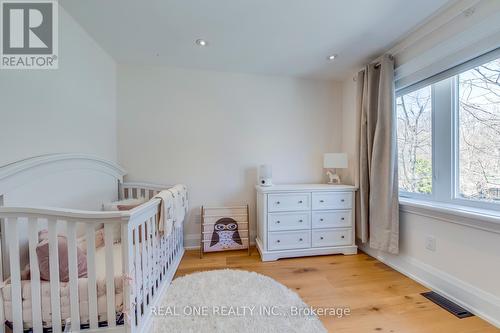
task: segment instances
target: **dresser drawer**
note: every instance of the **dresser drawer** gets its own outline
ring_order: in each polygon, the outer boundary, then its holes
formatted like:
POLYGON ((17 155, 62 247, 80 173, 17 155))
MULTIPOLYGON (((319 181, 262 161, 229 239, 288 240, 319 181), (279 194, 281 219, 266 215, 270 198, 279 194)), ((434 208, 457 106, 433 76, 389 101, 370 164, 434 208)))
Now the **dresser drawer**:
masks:
POLYGON ((311 225, 310 220, 310 212, 286 212, 284 213, 268 213, 268 230, 271 231, 292 230, 309 229, 311 225))
POLYGON ((312 228, 320 228, 343 227, 352 227, 352 215, 351 210, 341 210, 337 211, 312 211, 312 228))
POLYGON ((339 209, 350 209, 352 206, 352 192, 322 192, 318 193, 312 193, 312 210, 339 209))
POLYGON ((311 230, 305 231, 299 231, 277 232, 270 232, 268 238, 268 250, 283 250, 294 249, 309 248, 311 245, 311 230))
POLYGON ((312 231, 312 247, 327 247, 340 246, 351 245, 352 241, 352 229, 317 229, 312 231))
POLYGON ((301 211, 310 209, 310 201, 311 196, 310 193, 291 193, 287 194, 268 194, 268 212, 293 211, 301 211))

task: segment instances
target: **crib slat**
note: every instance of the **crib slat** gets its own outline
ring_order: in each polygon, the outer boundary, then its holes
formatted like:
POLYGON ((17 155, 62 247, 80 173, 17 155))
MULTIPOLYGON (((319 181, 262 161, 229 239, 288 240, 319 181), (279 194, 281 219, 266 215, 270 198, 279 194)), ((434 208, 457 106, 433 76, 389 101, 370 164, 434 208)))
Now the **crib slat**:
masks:
POLYGON ((13 333, 19 333, 23 332, 22 307, 21 281, 20 270, 19 238, 17 225, 19 221, 17 218, 10 218, 6 220, 7 232, 10 254, 10 264, 12 303, 13 327, 13 333))
POLYGON ((79 305, 78 284, 78 269, 76 233, 76 223, 68 220, 67 225, 68 253, 69 280, 70 288, 70 299, 71 321, 71 326, 73 331, 79 331, 80 327, 79 305))
POLYGON ((164 248, 165 254, 164 263, 165 271, 167 270, 168 266, 169 248, 169 242, 170 236, 165 236, 164 243, 164 248))
POLYGON ((153 265, 153 287, 155 296, 155 298, 157 293, 156 282, 159 277, 158 274, 159 270, 158 259, 157 234, 156 233, 157 228, 156 225, 156 215, 155 215, 149 220, 151 221, 153 238, 152 237, 153 265))
POLYGON ((142 230, 141 235, 141 242, 142 250, 141 255, 142 269, 142 273, 143 295, 143 302, 144 316, 146 313, 148 298, 147 296, 148 294, 147 273, 148 273, 147 258, 147 251, 146 247, 147 237, 145 227, 146 223, 141 223, 142 230))
POLYGON ((90 222, 86 226, 87 252, 87 265, 88 287, 88 294, 89 316, 89 324, 91 329, 95 329, 98 327, 97 306, 97 294, 96 279, 95 256, 95 230, 94 226, 90 222))
POLYGON ((141 310, 142 298, 142 293, 141 286, 143 289, 144 285, 139 282, 144 280, 142 278, 142 273, 140 251, 140 245, 141 247, 140 239, 139 226, 134 229, 134 238, 135 242, 134 247, 134 256, 135 274, 134 279, 135 283, 134 288, 135 286, 135 291, 137 315, 137 326, 141 328, 142 318, 141 310))
POLYGON ((148 218, 146 222, 147 223, 148 233, 148 244, 147 242, 148 248, 148 274, 150 277, 149 281, 149 285, 150 303, 153 295, 153 291, 154 271, 153 252, 152 243, 152 233, 151 218, 148 218))
POLYGON ((166 254, 165 247, 165 235, 164 233, 160 236, 159 241, 160 239, 160 265, 162 277, 162 279, 164 274, 165 256, 165 252, 166 254))
POLYGON ((173 253, 174 249, 174 244, 173 240, 174 236, 174 232, 172 231, 168 238, 168 264, 169 270, 172 262, 173 253))
POLYGON ((160 260, 159 258, 160 264, 160 268, 162 280, 163 282, 164 277, 165 257, 165 252, 166 254, 165 247, 165 237, 166 237, 165 233, 159 233, 159 237, 160 255, 160 260))
POLYGON ((149 297, 149 303, 151 304, 152 299, 154 291, 154 279, 155 281, 154 266, 153 255, 154 251, 153 244, 153 229, 151 223, 151 218, 150 218, 146 221, 148 228, 148 259, 149 289, 148 291, 150 296, 149 297))
POLYGON ((60 287, 58 246, 57 231, 57 221, 53 219, 49 219, 48 223, 49 251, 49 259, 50 281, 51 296, 52 324, 52 328, 54 333, 61 333, 61 322, 60 299, 60 287))
MULTIPOLYGON (((155 214, 152 218, 153 232, 153 238, 154 258, 155 280, 155 289, 158 289, 156 283, 157 280, 159 283, 160 273, 160 257, 159 234, 156 221, 157 221, 156 216, 155 214)), ((156 290, 155 293, 156 295, 156 290)))
POLYGON ((40 274, 39 270, 38 257, 36 252, 36 248, 38 244, 38 222, 36 218, 29 218, 29 257, 30 263, 31 293, 33 325, 33 333, 41 333, 43 329, 41 311, 41 302, 40 279, 40 274))
MULTIPOLYGON (((122 261, 123 265, 122 270, 123 275, 130 278, 133 271, 133 261, 134 251, 132 242, 133 236, 133 229, 132 229, 129 224, 121 226, 122 261)), ((133 301, 135 293, 135 284, 138 280, 127 280, 129 279, 123 281, 123 295, 124 297, 123 302, 125 310, 127 310, 127 316, 125 319, 126 332, 135 332, 135 318, 133 301)))
POLYGON ((114 273, 113 246, 113 228, 112 224, 108 223, 104 226, 105 236, 105 253, 106 275, 106 287, 107 309, 107 315, 108 327, 116 327, 116 317, 115 296, 114 273))
POLYGON ((153 255, 153 264, 154 276, 153 285, 155 292, 155 297, 156 295, 156 290, 157 290, 156 286, 156 282, 158 278, 158 263, 157 259, 158 251, 157 245, 156 224, 156 215, 153 215, 153 217, 151 217, 152 231, 153 237, 152 241, 153 255))

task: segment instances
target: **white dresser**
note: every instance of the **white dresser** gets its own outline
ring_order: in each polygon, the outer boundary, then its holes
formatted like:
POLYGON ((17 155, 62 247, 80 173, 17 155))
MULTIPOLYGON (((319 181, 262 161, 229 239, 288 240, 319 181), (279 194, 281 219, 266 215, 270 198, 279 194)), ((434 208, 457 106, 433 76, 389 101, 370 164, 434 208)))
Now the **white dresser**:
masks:
POLYGON ((355 244, 354 215, 354 194, 357 188, 347 185, 309 184, 297 184, 295 185, 277 185, 270 187, 256 186, 257 194, 257 235, 256 244, 263 261, 272 261, 280 258, 332 254, 357 254, 357 248, 355 244))

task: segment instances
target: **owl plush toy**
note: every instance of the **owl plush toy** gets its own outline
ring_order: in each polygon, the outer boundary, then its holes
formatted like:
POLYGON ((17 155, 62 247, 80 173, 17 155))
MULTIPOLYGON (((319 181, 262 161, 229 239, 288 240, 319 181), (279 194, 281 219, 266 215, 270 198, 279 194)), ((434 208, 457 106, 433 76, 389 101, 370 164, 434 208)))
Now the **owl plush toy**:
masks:
POLYGON ((221 218, 215 223, 210 245, 210 247, 218 246, 222 249, 229 249, 243 245, 238 231, 238 224, 234 219, 230 218, 221 218))

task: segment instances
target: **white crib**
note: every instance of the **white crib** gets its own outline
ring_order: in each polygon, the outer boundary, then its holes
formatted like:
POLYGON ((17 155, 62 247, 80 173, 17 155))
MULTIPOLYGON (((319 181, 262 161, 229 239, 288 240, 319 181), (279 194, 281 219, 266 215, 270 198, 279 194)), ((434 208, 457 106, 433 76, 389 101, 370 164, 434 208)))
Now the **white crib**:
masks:
MULTIPOLYGON (((166 186, 137 183, 123 183, 124 171, 114 164, 98 158, 76 154, 59 154, 39 157, 22 161, 0 168, 0 207, 0 218, 2 222, 2 257, 0 269, 1 279, 10 278, 11 313, 12 321, 8 323, 15 333, 31 330, 35 332, 62 332, 66 323, 70 323, 72 332, 145 332, 150 323, 151 309, 173 277, 184 252, 182 223, 168 236, 158 231, 156 219, 159 212, 160 200, 151 198, 166 186), (65 201, 64 205, 95 207, 96 203, 142 196, 151 200, 129 211, 104 212, 106 211, 45 207, 58 201, 65 201), (41 281, 36 250, 38 242, 38 232, 42 229, 48 229, 50 281, 41 281), (69 280, 66 284, 59 280, 58 237, 61 233, 66 236, 68 245, 68 264, 69 280), (104 224, 104 259, 105 272, 96 271, 95 229, 97 224, 104 224), (77 239, 86 238, 87 277, 78 278, 77 255, 77 239), (44 288, 49 288, 50 298, 51 323, 49 328, 42 320, 43 312, 48 309, 42 308, 44 288), (30 281, 21 281, 21 271, 28 261, 30 270, 30 281), (80 186, 84 189, 71 192, 71 202, 59 193, 80 186), (102 272, 105 295, 98 295, 99 276, 102 272), (69 289, 69 308, 62 297, 61 287, 69 289), (24 317, 31 317, 32 327, 23 326, 24 317), (121 260, 121 272, 115 272, 116 260, 121 260), (99 305, 105 304, 105 314, 98 313, 99 305), (30 298, 26 299, 24 289, 30 290, 30 298), (116 291, 121 283, 121 297, 116 291), (116 225, 120 226, 117 240, 116 225), (60 311, 67 308, 66 316, 60 311), (52 188, 47 188, 47 184, 52 184, 52 188), (39 201, 44 207, 38 207, 39 201)), ((0 326, 3 333, 5 318, 4 299, 0 303, 0 326)))

